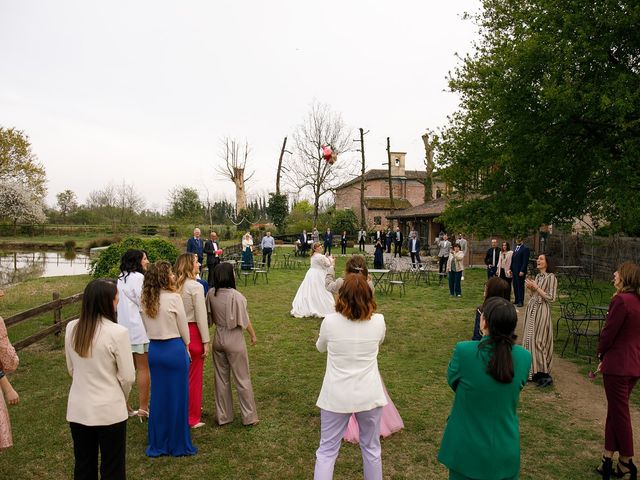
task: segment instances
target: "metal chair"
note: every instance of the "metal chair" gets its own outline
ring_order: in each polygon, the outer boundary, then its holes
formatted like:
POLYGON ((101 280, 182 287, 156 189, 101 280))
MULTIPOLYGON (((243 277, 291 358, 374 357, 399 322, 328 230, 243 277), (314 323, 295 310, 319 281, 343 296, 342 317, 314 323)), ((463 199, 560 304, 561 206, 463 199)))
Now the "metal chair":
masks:
POLYGON ((254 286, 257 282, 257 280, 260 275, 264 278, 267 284, 268 284, 268 274, 269 272, 266 266, 266 263, 262 262, 259 262, 255 264, 253 271, 253 280, 254 286))
POLYGON ((561 354, 562 357, 570 340, 574 343, 574 353, 577 354, 581 337, 587 338, 588 348, 591 352, 591 345, 592 339, 599 337, 603 322, 603 318, 602 314, 594 314, 586 304, 572 301, 560 305, 561 313, 561 319, 564 319, 567 326, 567 336, 561 354), (596 327, 593 329, 592 322, 596 322, 596 327))

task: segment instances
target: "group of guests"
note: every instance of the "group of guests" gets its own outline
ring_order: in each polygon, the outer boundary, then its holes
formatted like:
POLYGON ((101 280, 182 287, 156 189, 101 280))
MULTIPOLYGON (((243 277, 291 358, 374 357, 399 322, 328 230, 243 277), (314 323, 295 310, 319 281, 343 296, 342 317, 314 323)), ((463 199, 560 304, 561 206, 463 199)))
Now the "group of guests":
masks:
POLYGON ((215 407, 217 424, 223 425, 234 421, 230 378, 233 373, 238 393, 243 425, 254 425, 259 422, 251 383, 244 331, 249 333, 252 345, 256 344, 256 335, 248 316, 246 299, 235 287, 235 273, 232 264, 220 263, 213 270, 213 287, 206 293, 198 278, 201 265, 195 253, 179 255, 174 266, 164 260, 150 264, 144 251, 131 249, 123 255, 118 282, 102 279, 91 281, 85 289, 80 317, 67 325, 65 347, 68 370, 73 379, 68 402, 67 415, 74 443, 75 478, 97 478, 99 450, 101 457, 100 471, 103 478, 125 478, 126 422, 129 417, 148 419, 148 441, 146 453, 149 457, 195 455, 198 449, 192 443, 190 429, 203 427, 202 414, 203 369, 208 353, 213 350, 215 378, 215 407), (135 410, 128 404, 129 392, 137 378, 139 407, 135 410), (212 343, 208 327, 217 325, 212 343))
MULTIPOLYGON (((331 255, 333 245, 334 235, 331 228, 327 227, 326 231, 322 235, 322 239, 320 239, 320 233, 315 227, 310 235, 307 233, 306 228, 299 236, 297 242, 298 248, 302 255, 306 255, 308 250, 312 249, 311 255, 313 252, 312 246, 317 243, 321 243, 323 248, 323 253, 331 255)), ((346 231, 343 231, 340 236, 341 255, 345 256, 348 243, 348 235, 346 231)))
POLYGON ((501 247, 498 248, 496 239, 491 239, 491 246, 487 251, 484 261, 487 269, 487 278, 497 276, 508 282, 513 288, 515 303, 517 307, 523 307, 525 290, 526 286, 525 283, 530 256, 530 250, 524 243, 523 236, 516 237, 516 245, 515 250, 511 250, 510 244, 506 241, 502 242, 501 247))

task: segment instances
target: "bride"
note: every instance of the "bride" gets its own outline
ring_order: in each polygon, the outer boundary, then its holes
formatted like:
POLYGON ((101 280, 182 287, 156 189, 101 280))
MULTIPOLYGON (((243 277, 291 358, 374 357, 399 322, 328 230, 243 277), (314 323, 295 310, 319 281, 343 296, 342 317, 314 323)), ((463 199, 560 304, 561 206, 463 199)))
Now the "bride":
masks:
POLYGON ((332 264, 331 260, 322 254, 322 245, 319 241, 313 244, 313 252, 311 258, 311 265, 295 296, 292 305, 291 315, 298 318, 307 317, 318 317, 322 318, 331 313, 335 312, 333 295, 325 289, 325 277, 327 270, 332 264))

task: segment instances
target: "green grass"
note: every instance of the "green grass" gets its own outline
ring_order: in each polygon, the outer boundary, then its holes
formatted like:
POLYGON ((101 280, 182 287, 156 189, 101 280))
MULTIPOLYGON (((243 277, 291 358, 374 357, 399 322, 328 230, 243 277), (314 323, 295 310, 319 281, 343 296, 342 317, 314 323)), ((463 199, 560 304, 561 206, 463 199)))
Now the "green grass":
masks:
MULTIPOLYGON (((300 479, 312 477, 315 450, 319 439, 319 412, 315 404, 323 379, 326 357, 315 350, 315 342, 320 324, 319 319, 296 319, 289 316, 292 300, 306 270, 274 270, 269 274, 269 284, 239 286, 248 299, 250 315, 258 336, 258 345, 249 348, 252 379, 261 423, 255 428, 242 427, 239 417, 229 426, 219 427, 213 425, 213 376, 211 360, 207 361, 205 372, 204 418, 207 425, 193 433, 194 443, 201 449, 195 457, 149 459, 145 457, 146 425, 133 420, 128 423, 128 451, 127 466, 129 478, 159 479, 218 478, 241 479, 300 479)), ((380 370, 391 396, 405 422, 405 429, 383 441, 383 468, 386 479, 440 479, 448 477, 445 468, 437 463, 436 457, 443 429, 453 397, 445 378, 446 366, 455 343, 471 337, 475 307, 481 302, 485 270, 470 270, 465 273, 462 299, 450 299, 447 286, 408 285, 406 297, 377 295, 378 311, 384 314, 387 324, 387 335, 379 356, 380 370)), ((15 447, 0 455, 1 478, 38 479, 71 478, 73 464, 72 443, 65 417, 66 399, 70 382, 64 363, 64 354, 59 341, 45 341, 41 346, 21 352, 21 366, 10 379, 22 397, 20 405, 11 409, 15 447)), ((528 386, 523 392, 521 408, 522 456, 522 479, 565 479, 588 478, 600 451, 601 434, 597 426, 574 417, 570 405, 552 389, 542 392, 528 386)), ((357 446, 344 443, 336 466, 335 479, 362 479, 360 450, 357 446)), ((9 296, 0 306, 0 313, 6 317, 17 306, 9 296)), ((32 287, 51 280, 35 280, 33 284, 16 287, 16 291, 32 287)), ((339 259, 338 272, 343 269, 344 259, 339 259)), ((77 292, 87 277, 78 280, 77 292)), ((37 303, 35 297, 21 301, 37 303)), ((136 405, 135 392, 131 402, 136 405)))

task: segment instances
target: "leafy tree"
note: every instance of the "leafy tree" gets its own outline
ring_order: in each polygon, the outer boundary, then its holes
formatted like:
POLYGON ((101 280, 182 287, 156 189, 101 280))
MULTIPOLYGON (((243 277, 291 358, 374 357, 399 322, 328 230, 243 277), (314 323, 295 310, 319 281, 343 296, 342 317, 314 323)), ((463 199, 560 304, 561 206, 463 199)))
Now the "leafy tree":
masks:
POLYGON ((285 195, 276 193, 272 193, 269 198, 267 212, 272 222, 277 228, 279 232, 283 232, 285 227, 285 223, 288 213, 288 197, 285 195))
POLYGON ((342 210, 337 210, 333 213, 331 227, 334 234, 341 234, 344 230, 349 234, 357 231, 359 223, 358 217, 352 209, 346 209, 342 210))
POLYGON ((9 182, 5 181, 0 182, 0 217, 10 221, 16 228, 18 223, 44 223, 46 219, 41 202, 34 199, 30 192, 27 190, 23 184, 16 181, 9 182))
POLYGON ((300 233, 306 229, 309 233, 313 227, 312 217, 314 208, 307 199, 295 203, 285 221, 287 227, 287 231, 291 233, 300 233))
POLYGON ((331 111, 329 105, 313 102, 306 119, 297 129, 294 135, 295 154, 288 162, 284 172, 286 181, 298 190, 311 190, 313 201, 313 225, 317 224, 321 200, 324 195, 330 192, 345 181, 353 172, 355 165, 352 159, 342 155, 333 165, 323 159, 321 147, 325 145, 330 145, 335 153, 339 155, 348 151, 352 146, 351 132, 343 121, 341 115, 331 111))
POLYGON ((64 191, 56 194, 57 204, 63 219, 66 219, 67 215, 72 213, 76 210, 78 206, 76 194, 68 189, 64 191))
POLYGON ((143 239, 135 237, 128 237, 117 243, 112 244, 104 251, 100 255, 96 261, 92 262, 92 275, 96 278, 106 277, 115 278, 120 274, 119 267, 122 256, 128 249, 140 249, 146 251, 149 261, 154 262, 160 260, 167 260, 173 265, 181 252, 173 244, 161 238, 143 239))
POLYGON ((186 187, 181 187, 173 190, 170 194, 169 204, 170 215, 176 219, 187 220, 195 220, 200 221, 203 213, 203 205, 199 197, 198 191, 192 188, 186 187))
POLYGON ((622 230, 632 223, 637 210, 627 208, 640 202, 640 89, 640 8, 635 0, 597 0, 590 2, 575 0, 483 0, 483 10, 475 18, 481 33, 474 50, 451 75, 449 85, 461 98, 460 110, 453 115, 442 133, 439 161, 443 177, 459 194, 458 200, 451 202, 442 218, 447 223, 482 234, 498 230, 508 233, 531 231, 541 224, 568 221, 588 213, 598 220, 617 222, 622 230))
POLYGON ((46 191, 46 176, 45 169, 32 152, 28 136, 22 131, 12 128, 8 128, 0 127, 0 182, 13 181, 21 184, 31 195, 40 199, 44 198, 46 191))

